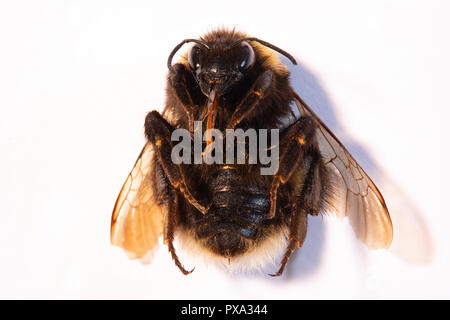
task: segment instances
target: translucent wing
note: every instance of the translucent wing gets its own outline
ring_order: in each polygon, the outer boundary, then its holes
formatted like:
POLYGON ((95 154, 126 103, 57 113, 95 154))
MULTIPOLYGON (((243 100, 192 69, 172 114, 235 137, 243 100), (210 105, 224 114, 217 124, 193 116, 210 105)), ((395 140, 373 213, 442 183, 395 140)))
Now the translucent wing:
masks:
POLYGON ((356 234, 357 238, 364 242, 369 249, 376 249, 389 247, 392 241, 393 233, 392 225, 389 213, 383 197, 376 186, 370 178, 354 159, 346 149, 328 128, 297 94, 296 96, 296 103, 301 115, 306 115, 310 116, 316 120, 318 127, 316 133, 317 140, 323 159, 333 176, 333 181, 336 186, 336 199, 333 199, 333 204, 339 217, 348 216, 352 227, 356 234))
POLYGON ((139 258, 144 262, 150 262, 145 260, 156 246, 157 247, 159 237, 162 233, 163 223, 163 218, 162 211, 155 201, 151 186, 154 175, 151 164, 153 152, 151 147, 148 143, 143 149, 136 162, 131 172, 128 176, 124 184, 116 201, 112 216, 111 225, 111 244, 123 248, 127 254, 131 259, 139 258))

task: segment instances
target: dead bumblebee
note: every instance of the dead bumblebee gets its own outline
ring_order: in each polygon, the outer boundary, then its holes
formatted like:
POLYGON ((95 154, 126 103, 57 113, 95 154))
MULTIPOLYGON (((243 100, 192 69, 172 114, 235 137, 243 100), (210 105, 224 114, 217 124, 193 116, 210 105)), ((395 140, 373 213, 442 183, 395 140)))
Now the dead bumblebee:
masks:
MULTIPOLYGON (((234 31, 216 30, 199 39, 186 39, 176 46, 169 56, 166 105, 162 115, 155 111, 149 113, 145 120, 145 134, 148 141, 126 181, 117 199, 112 216, 111 231, 111 244, 124 248, 130 258, 142 258, 154 249, 161 234, 176 265, 185 274, 189 273, 179 261, 173 243, 175 235, 184 243, 224 262, 239 261, 255 266, 284 251, 279 269, 274 275, 281 275, 291 254, 304 243, 307 230, 307 217, 328 210, 349 218, 357 237, 371 249, 388 248, 392 240, 393 232, 388 210, 381 194, 375 185, 335 136, 291 88, 288 69, 279 60, 274 50, 287 57, 295 64, 294 58, 284 51, 266 42, 234 31), (201 133, 232 130, 279 130, 277 170, 271 175, 261 173, 262 163, 235 163, 228 161, 211 163, 178 163, 173 161, 172 153, 174 146, 172 136, 175 130, 183 129, 189 133, 190 143, 195 144, 196 124, 201 124, 201 133), (183 45, 190 42, 194 44, 179 63, 172 65, 172 58, 183 45), (291 106, 298 109, 301 117, 295 117, 291 106)), ((200 151, 204 154, 215 140, 209 135, 200 143, 200 151)), ((189 159, 195 158, 195 145, 191 154, 182 154, 189 159)), ((244 151, 247 161, 250 156, 250 147, 244 151)), ((236 160, 239 152, 227 159, 236 160)), ((263 151, 258 143, 256 151, 263 151)))

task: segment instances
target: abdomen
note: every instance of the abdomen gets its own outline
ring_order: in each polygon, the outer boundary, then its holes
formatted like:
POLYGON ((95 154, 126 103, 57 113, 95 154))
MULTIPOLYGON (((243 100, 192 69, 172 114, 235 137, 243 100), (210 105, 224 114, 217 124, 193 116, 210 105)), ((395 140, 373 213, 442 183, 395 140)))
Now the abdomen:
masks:
POLYGON ((182 218, 184 227, 188 229, 198 243, 206 249, 218 255, 230 258, 244 253, 262 241, 276 229, 276 224, 283 224, 283 219, 279 216, 275 219, 265 219, 270 207, 269 194, 264 184, 258 185, 249 183, 237 170, 232 167, 224 165, 211 175, 207 184, 209 201, 209 211, 204 215, 185 203, 185 214, 182 218))

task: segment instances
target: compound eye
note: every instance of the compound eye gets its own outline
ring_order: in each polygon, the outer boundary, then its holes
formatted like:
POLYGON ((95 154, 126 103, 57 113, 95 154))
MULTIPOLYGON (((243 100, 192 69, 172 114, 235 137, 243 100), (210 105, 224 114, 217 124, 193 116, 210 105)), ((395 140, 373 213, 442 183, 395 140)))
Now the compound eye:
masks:
POLYGON ((197 45, 193 45, 189 51, 188 54, 188 61, 190 66, 192 70, 198 70, 196 69, 200 68, 200 49, 197 45))
POLYGON ((242 69, 247 69, 253 65, 255 61, 255 55, 254 51, 252 47, 248 42, 244 41, 241 43, 242 59, 239 66, 242 69))

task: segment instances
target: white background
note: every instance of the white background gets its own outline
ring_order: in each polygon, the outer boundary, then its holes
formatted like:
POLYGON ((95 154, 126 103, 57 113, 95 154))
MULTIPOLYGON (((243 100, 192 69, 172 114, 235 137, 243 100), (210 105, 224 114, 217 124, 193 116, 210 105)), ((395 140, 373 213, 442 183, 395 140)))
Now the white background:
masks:
POLYGON ((227 299, 406 298, 450 298, 450 215, 444 203, 448 194, 448 126, 450 60, 448 5, 446 1, 203 1, 3 1, 0 5, 0 202, 0 298, 218 298, 227 299), (165 246, 161 247, 150 266, 128 260, 123 252, 109 245, 110 215, 117 195, 144 143, 143 123, 146 112, 163 107, 167 57, 173 47, 184 38, 193 38, 221 25, 236 28, 277 45, 294 55, 301 64, 290 68, 294 87, 335 132, 378 184, 390 208, 395 230, 394 242, 390 250, 369 251, 355 239, 347 220, 341 221, 331 217, 310 218, 309 232, 303 248, 291 260, 283 277, 275 279, 265 275, 231 275, 219 269, 197 265, 193 274, 184 277, 173 264, 165 246))

